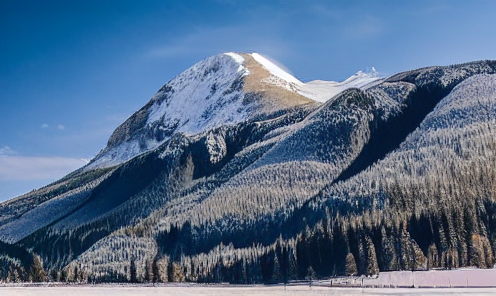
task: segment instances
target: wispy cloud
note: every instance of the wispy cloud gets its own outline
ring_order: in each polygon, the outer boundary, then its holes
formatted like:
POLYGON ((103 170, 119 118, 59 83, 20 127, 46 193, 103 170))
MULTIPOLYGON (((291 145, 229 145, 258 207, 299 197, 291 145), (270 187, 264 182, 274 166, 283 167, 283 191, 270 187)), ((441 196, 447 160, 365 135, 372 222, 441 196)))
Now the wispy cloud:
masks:
POLYGON ((40 127, 45 130, 50 130, 55 129, 60 130, 64 130, 66 129, 65 125, 61 124, 57 124, 56 126, 54 125, 53 127, 46 123, 42 123, 40 127))
POLYGON ((88 162, 86 159, 82 159, 65 157, 41 157, 19 156, 0 154, 0 180, 33 180, 50 179, 54 180, 60 178, 74 170, 84 165, 88 162))
POLYGON ((0 156, 11 155, 13 155, 17 153, 17 152, 12 149, 8 146, 5 146, 0 148, 0 156))

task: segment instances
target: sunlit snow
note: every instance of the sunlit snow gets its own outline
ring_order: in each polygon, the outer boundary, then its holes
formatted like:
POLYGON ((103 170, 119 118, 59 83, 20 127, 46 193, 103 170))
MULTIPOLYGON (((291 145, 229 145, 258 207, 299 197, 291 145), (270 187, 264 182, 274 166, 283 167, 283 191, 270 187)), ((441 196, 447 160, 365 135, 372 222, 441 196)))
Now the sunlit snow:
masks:
POLYGON ((346 89, 353 88, 367 88, 380 82, 384 76, 377 72, 375 68, 372 67, 372 71, 368 72, 359 71, 354 75, 342 82, 316 80, 306 83, 302 82, 273 63, 259 54, 254 52, 251 56, 274 76, 280 79, 269 79, 267 82, 278 85, 292 91, 296 92, 301 95, 318 102, 325 102, 346 89))

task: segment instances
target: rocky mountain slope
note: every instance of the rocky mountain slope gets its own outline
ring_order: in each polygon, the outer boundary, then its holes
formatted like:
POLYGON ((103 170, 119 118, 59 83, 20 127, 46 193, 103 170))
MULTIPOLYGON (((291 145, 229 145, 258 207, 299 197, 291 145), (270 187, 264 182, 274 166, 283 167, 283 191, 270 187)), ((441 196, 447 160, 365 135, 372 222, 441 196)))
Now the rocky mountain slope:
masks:
MULTIPOLYGON (((260 55, 227 53, 201 61, 169 82, 143 107, 116 129, 105 148, 85 167, 44 188, 0 205, 0 238, 6 247, 28 250, 40 258, 45 272, 53 279, 75 281, 177 281, 265 283, 348 274, 373 274, 383 270, 446 268, 465 266, 494 267, 496 247, 496 61, 483 61, 445 67, 432 67, 396 74, 384 80, 375 73, 360 73, 341 83, 318 81, 303 83, 260 55)), ((11 255, 4 255, 8 262, 19 262, 11 255)), ((4 272, 0 277, 13 279, 4 272)))

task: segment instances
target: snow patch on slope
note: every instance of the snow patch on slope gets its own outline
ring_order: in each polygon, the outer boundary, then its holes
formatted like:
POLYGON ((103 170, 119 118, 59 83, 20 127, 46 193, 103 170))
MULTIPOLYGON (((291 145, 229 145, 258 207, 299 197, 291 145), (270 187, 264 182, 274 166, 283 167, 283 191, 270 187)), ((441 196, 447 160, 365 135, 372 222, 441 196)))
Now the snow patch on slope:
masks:
POLYGON ((372 72, 366 72, 360 71, 342 82, 316 80, 305 83, 299 88, 299 93, 302 95, 319 102, 325 102, 345 90, 351 88, 355 88, 366 89, 383 81, 384 76, 379 73, 372 67, 372 72))
POLYGON ((207 59, 193 66, 169 82, 166 86, 171 90, 166 94, 162 95, 152 107, 147 122, 149 126, 158 122, 166 128, 175 125, 179 126, 176 131, 193 134, 225 124, 232 124, 244 120, 247 114, 241 103, 242 77, 250 73, 242 64, 244 60, 242 56, 232 53, 228 53, 207 59))
MULTIPOLYGON (((113 147, 107 151, 105 149, 96 156, 93 162, 92 162, 84 168, 86 171, 99 168, 106 168, 118 165, 144 152, 140 147, 138 140, 134 139, 124 142, 117 146, 113 147)), ((150 144, 152 141, 150 139, 150 144)))
POLYGON ((270 61, 259 54, 258 53, 254 53, 252 54, 251 54, 253 58, 265 68, 272 74, 290 83, 298 84, 302 84, 302 82, 297 79, 293 76, 282 69, 270 61))

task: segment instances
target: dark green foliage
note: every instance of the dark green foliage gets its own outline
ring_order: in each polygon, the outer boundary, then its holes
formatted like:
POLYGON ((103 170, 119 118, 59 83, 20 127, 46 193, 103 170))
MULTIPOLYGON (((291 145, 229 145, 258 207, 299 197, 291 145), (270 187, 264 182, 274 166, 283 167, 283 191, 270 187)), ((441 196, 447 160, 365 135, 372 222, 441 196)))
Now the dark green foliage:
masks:
POLYGON ((137 283, 138 281, 137 273, 137 269, 135 261, 135 259, 131 259, 130 264, 130 269, 129 267, 130 273, 130 282, 133 283, 137 283))

